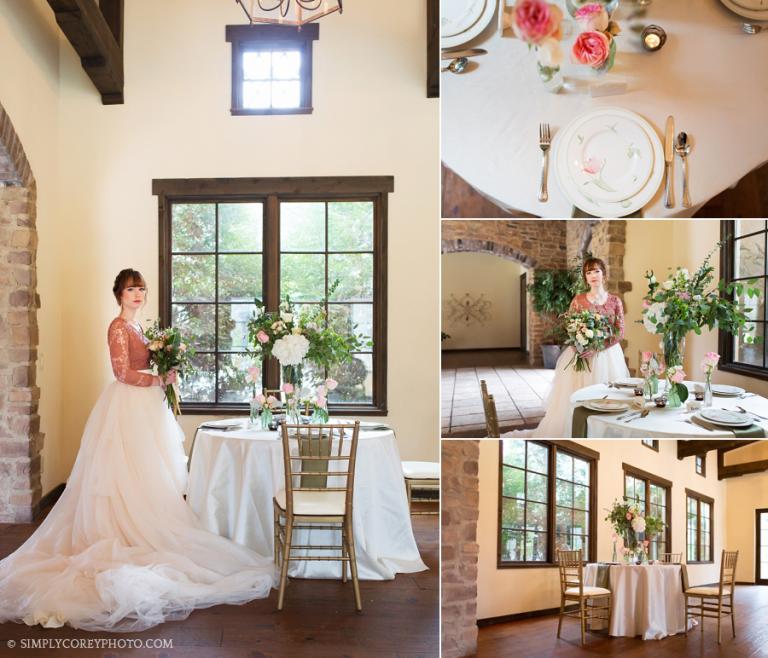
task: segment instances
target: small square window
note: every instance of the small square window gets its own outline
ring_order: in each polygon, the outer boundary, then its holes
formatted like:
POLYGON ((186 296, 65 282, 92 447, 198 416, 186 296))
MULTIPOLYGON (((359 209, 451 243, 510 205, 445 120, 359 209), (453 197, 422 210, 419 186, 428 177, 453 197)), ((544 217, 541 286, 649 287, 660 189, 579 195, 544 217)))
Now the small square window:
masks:
POLYGON ((697 474, 704 476, 706 476, 706 455, 695 455, 695 469, 697 474))
POLYGON ((232 43, 232 115, 312 113, 312 42, 318 38, 320 27, 316 24, 307 24, 300 29, 291 26, 267 25, 227 26, 226 32, 227 40, 232 43))

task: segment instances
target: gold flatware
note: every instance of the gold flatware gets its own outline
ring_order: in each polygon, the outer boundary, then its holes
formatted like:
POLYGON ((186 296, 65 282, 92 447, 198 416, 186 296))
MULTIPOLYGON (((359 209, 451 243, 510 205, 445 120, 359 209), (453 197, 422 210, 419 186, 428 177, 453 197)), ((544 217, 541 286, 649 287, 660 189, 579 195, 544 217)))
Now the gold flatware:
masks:
POLYGON ((666 208, 671 208, 675 206, 672 178, 673 172, 674 150, 674 142, 675 138, 674 129, 674 119, 671 115, 667 117, 666 124, 664 148, 665 170, 665 185, 664 204, 666 208))
POLYGON ((487 50, 480 48, 473 48, 471 49, 467 49, 451 51, 443 51, 441 54, 441 59, 446 60, 462 57, 470 57, 479 56, 487 54, 487 50))

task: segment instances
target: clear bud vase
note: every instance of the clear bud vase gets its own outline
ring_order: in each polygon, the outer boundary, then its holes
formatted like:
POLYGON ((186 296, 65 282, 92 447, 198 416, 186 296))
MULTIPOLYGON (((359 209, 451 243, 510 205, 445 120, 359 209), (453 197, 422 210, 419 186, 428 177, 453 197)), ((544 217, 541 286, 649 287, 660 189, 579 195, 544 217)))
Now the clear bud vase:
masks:
POLYGON ((259 423, 259 415, 260 407, 255 399, 251 399, 250 404, 249 425, 251 428, 256 427, 259 423))
POLYGON ((702 405, 705 409, 713 406, 713 398, 711 380, 711 374, 708 374, 706 379, 704 392, 704 396, 702 405))
POLYGON ((261 422, 261 429, 266 431, 270 429, 270 426, 272 422, 273 416, 272 411, 265 407, 262 411, 260 418, 261 422))
POLYGON ((564 80, 559 66, 550 67, 541 65, 540 63, 537 63, 539 76, 546 90, 551 93, 558 93, 563 88, 564 80))
POLYGON ((614 541, 613 544, 613 548, 612 557, 611 561, 614 563, 618 562, 617 550, 616 545, 616 541, 614 541))

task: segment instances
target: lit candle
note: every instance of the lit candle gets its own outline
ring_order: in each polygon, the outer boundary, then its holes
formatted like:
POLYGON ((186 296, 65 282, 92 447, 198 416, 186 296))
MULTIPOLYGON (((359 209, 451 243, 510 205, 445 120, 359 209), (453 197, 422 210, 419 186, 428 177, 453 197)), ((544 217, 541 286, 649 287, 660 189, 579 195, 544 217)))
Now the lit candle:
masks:
POLYGON ((648 25, 643 31, 641 35, 642 44, 643 48, 651 52, 659 50, 664 44, 666 40, 666 33, 660 26, 654 25, 648 25))

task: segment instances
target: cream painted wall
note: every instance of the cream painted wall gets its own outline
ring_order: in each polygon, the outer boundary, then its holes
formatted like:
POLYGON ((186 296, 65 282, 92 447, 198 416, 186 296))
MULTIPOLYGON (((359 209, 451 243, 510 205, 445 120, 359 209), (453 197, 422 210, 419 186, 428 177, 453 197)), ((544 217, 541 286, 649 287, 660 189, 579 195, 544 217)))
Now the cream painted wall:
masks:
POLYGON ((501 348, 520 347, 520 276, 527 271, 521 264, 489 254, 461 252, 441 255, 442 319, 442 330, 452 337, 443 342, 443 349, 501 348), (481 297, 492 305, 488 308, 489 320, 482 324, 475 322, 468 326, 462 321, 449 321, 450 316, 448 302, 452 295, 459 300, 463 300, 466 293, 470 293, 473 300, 481 297))
MULTIPOLYGON (((672 481, 672 552, 685 551, 686 533, 685 487, 714 498, 714 550, 717 557, 725 546, 727 510, 732 510, 727 497, 726 483, 717 481, 716 453, 708 453, 706 478, 695 474, 693 457, 678 461, 676 455, 676 440, 662 441, 658 453, 642 445, 639 440, 591 440, 577 442, 600 453, 598 469, 597 540, 597 560, 610 560, 612 552, 611 527, 604 519, 613 501, 624 494, 622 462, 672 481)), ((499 447, 497 440, 481 441, 479 469, 480 495, 478 529, 479 556, 478 565, 478 619, 482 619, 558 607, 560 600, 558 575, 556 568, 496 568, 498 518, 498 491, 499 447)), ((689 565, 690 583, 695 584, 714 582, 719 576, 719 558, 714 565, 689 565)))
MULTIPOLYGON (((74 460, 85 421, 100 391, 112 380, 105 340, 106 327, 116 311, 110 290, 116 272, 125 266, 140 269, 148 279, 151 294, 144 318, 157 314, 157 199, 151 195, 152 178, 373 175, 394 175, 396 188, 389 200, 389 266, 388 421, 396 430, 403 459, 438 459, 438 250, 430 247, 438 242, 438 101, 426 98, 426 3, 351 3, 342 14, 323 19, 314 55, 314 114, 304 116, 230 117, 230 46, 224 41, 225 24, 243 24, 242 10, 233 2, 191 3, 185 0, 132 0, 125 8, 125 105, 104 106, 69 43, 59 36, 46 0, 0 0, 0 57, 5 75, 0 82, 0 99, 14 119, 35 171, 40 191, 41 293, 45 316, 41 321, 44 429, 47 433, 45 489, 65 479, 74 460)), ((188 437, 203 417, 182 417, 188 437)))

